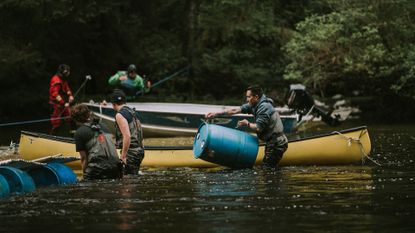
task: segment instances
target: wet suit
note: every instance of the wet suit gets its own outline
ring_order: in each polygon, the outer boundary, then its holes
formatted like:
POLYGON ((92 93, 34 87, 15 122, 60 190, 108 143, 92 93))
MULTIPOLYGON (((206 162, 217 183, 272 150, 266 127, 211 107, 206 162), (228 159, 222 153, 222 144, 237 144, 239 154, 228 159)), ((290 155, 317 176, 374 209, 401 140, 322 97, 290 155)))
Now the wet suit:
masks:
POLYGON ((52 128, 51 133, 53 133, 62 123, 61 117, 69 117, 65 121, 69 123, 72 120, 69 118, 70 114, 70 108, 65 108, 64 106, 66 102, 68 102, 70 96, 72 96, 72 92, 67 81, 68 80, 63 79, 60 74, 56 74, 50 79, 49 99, 49 103, 52 107, 51 122, 52 128))

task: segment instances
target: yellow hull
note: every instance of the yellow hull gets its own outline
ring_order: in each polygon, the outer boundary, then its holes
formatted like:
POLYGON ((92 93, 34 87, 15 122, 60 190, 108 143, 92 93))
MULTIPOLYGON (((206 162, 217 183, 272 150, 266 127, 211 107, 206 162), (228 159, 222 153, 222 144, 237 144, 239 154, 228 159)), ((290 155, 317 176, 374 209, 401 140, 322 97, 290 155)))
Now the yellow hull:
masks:
MULTIPOLYGON (((294 141, 290 141, 288 149, 285 153, 279 165, 283 166, 302 165, 344 165, 356 163, 363 161, 370 152, 371 148, 371 144, 368 132, 366 127, 358 127, 360 128, 351 129, 320 136, 312 137, 294 141)), ((28 132, 22 132, 19 147, 19 153, 22 159, 28 160, 32 160, 47 156, 59 154, 66 156, 80 156, 75 150, 75 146, 72 139, 52 136, 48 135, 28 132)), ((142 163, 142 167, 216 167, 218 165, 194 158, 192 148, 187 146, 175 147, 146 147, 145 157, 142 163)), ((257 156, 256 165, 261 164, 264 154, 264 146, 261 145, 257 156)), ((80 169, 80 162, 76 161, 67 164, 71 167, 76 170, 80 169)))

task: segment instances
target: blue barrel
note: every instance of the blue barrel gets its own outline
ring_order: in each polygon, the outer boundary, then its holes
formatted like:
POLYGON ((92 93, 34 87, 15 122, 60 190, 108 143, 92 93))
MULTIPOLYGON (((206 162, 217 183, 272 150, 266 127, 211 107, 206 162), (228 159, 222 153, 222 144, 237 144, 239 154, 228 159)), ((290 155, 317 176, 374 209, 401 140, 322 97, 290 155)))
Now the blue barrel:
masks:
POLYGON ((32 177, 36 187, 41 187, 53 185, 59 185, 60 181, 58 175, 55 171, 55 170, 46 165, 42 166, 40 166, 33 168, 26 172, 32 177))
POLYGON ((212 124, 203 123, 199 128, 194 140, 193 149, 194 157, 202 159, 209 162, 233 168, 243 168, 252 167, 255 163, 258 151, 258 139, 255 137, 245 132, 234 129, 212 124))
POLYGON ((75 184, 77 181, 77 177, 73 170, 67 166, 61 163, 48 163, 47 166, 53 170, 57 175, 59 180, 59 184, 61 185, 70 184, 75 184))
POLYGON ((5 176, 0 175, 0 198, 3 198, 9 196, 10 192, 9 186, 7 180, 3 177, 5 176))
POLYGON ((25 172, 19 169, 13 167, 5 166, 0 166, 0 174, 3 175, 6 179, 8 183, 10 191, 10 193, 23 193, 30 192, 35 190, 35 185, 33 179, 25 172))

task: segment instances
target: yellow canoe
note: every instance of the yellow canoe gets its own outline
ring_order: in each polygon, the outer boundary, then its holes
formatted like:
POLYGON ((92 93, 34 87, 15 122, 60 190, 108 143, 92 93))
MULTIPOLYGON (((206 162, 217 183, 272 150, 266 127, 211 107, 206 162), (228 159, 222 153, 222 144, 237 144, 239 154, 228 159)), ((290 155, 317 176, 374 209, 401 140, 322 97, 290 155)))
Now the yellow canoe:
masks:
MULTIPOLYGON (((371 143, 367 127, 363 126, 341 131, 337 131, 327 134, 310 137, 289 142, 288 150, 285 152, 284 156, 279 165, 281 166, 324 165, 345 165, 363 162, 369 154, 371 150, 371 143)), ((29 160, 33 160, 52 155, 61 154, 65 156, 80 156, 75 150, 74 140, 71 138, 58 137, 45 134, 22 131, 19 146, 19 153, 22 159, 29 160)), ((194 158, 191 146, 165 146, 161 147, 153 146, 147 146, 145 152, 145 157, 142 163, 142 167, 216 167, 218 165, 194 158)), ((264 154, 264 146, 261 144, 256 161, 256 165, 261 164, 264 154)), ((71 167, 76 170, 80 169, 80 162, 76 161, 68 164, 71 167)))

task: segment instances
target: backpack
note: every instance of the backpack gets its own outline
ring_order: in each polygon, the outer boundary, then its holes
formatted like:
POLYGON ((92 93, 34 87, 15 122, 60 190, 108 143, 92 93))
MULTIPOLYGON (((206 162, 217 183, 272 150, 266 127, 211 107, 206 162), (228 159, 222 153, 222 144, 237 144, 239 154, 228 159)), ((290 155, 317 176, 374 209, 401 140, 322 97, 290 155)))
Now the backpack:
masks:
POLYGON ((86 123, 84 125, 90 128, 94 132, 94 136, 87 142, 86 146, 88 149, 88 163, 94 163, 104 161, 112 162, 117 163, 120 161, 114 142, 112 140, 112 134, 104 133, 99 125, 97 124, 86 123))

